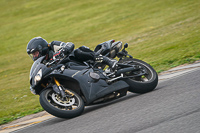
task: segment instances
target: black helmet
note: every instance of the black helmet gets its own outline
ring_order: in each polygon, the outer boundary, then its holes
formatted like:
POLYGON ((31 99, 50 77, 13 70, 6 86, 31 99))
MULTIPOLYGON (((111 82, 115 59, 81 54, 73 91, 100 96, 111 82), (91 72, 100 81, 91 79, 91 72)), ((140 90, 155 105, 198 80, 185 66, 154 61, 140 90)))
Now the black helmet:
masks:
POLYGON ((32 39, 31 39, 27 45, 27 52, 29 56, 30 56, 33 61, 37 60, 38 58, 44 55, 46 55, 48 48, 48 42, 44 39, 40 37, 36 37, 32 39))

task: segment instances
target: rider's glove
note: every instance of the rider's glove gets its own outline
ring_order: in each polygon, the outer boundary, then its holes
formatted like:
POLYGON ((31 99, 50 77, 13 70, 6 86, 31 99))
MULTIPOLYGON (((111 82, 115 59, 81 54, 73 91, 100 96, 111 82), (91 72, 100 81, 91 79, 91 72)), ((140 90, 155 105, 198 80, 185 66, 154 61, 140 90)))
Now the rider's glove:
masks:
POLYGON ((53 60, 59 59, 64 57, 64 53, 63 50, 61 50, 57 52, 53 55, 53 60))

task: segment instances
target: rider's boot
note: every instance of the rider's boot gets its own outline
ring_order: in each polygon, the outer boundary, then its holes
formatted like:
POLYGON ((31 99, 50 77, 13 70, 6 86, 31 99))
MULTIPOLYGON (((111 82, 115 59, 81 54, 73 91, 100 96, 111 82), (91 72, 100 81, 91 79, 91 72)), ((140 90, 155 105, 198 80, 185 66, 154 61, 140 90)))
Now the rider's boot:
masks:
POLYGON ((107 57, 103 56, 99 56, 97 57, 96 57, 95 61, 99 62, 104 63, 109 66, 112 70, 112 71, 116 71, 115 70, 117 67, 117 63, 118 61, 113 59, 113 60, 107 57))

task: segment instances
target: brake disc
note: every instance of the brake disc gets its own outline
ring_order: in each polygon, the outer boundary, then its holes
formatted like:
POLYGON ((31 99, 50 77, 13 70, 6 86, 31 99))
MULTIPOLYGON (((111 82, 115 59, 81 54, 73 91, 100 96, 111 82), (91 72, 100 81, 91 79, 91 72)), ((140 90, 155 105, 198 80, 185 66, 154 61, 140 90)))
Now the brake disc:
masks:
POLYGON ((64 106, 72 106, 75 102, 75 98, 73 97, 71 98, 67 97, 65 101, 61 100, 61 97, 57 94, 53 93, 52 96, 53 101, 59 105, 64 106))

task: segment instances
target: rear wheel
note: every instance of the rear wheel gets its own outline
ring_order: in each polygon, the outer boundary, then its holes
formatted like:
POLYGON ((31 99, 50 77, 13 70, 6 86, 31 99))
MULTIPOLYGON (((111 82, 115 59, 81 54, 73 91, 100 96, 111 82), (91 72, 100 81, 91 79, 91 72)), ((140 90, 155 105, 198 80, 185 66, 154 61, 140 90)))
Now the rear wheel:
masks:
POLYGON ((129 58, 125 58, 121 60, 120 61, 119 63, 127 64, 129 65, 133 65, 136 69, 136 71, 134 71, 128 72, 123 75, 127 77, 130 76, 130 78, 124 80, 130 85, 129 91, 136 93, 146 93, 151 91, 155 89, 158 83, 158 76, 156 72, 150 65, 143 61, 137 59, 129 58))
POLYGON ((42 92, 40 95, 40 103, 43 108, 49 113, 57 117, 64 118, 72 118, 80 115, 84 110, 84 103, 82 99, 78 94, 71 90, 65 90, 65 92, 67 96, 65 100, 61 98, 61 96, 55 93, 52 88, 48 88, 43 91, 42 92))

